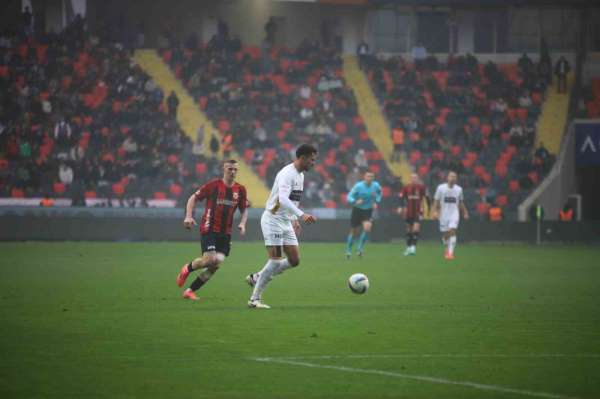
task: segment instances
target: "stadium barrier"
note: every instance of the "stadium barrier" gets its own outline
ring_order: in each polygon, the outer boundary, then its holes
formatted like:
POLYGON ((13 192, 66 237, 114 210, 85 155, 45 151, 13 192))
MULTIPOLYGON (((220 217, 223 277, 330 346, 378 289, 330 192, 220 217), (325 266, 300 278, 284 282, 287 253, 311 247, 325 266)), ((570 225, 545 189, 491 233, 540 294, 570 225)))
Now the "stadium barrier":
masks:
MULTIPOLYGON (((192 232, 182 228, 183 209, 93 208, 50 208, 4 207, 0 209, 0 241, 18 241, 29 240, 52 241, 198 241, 199 235, 196 227, 192 232)), ((532 222, 492 222, 475 220, 461 221, 459 236, 460 242, 513 242, 536 243, 536 224, 532 222)), ((600 243, 600 222, 570 222, 544 221, 541 228, 542 242, 563 242, 600 243)), ((317 226, 305 226, 299 240, 315 242, 343 242, 349 230, 349 216, 347 210, 321 213, 317 226)), ((371 238, 375 242, 386 242, 405 239, 405 224, 397 215, 376 220, 371 238)), ((246 236, 243 241, 262 241, 259 219, 262 209, 251 209, 246 236)), ((423 221, 422 226, 421 238, 425 240, 440 240, 437 221, 423 221)), ((234 230, 234 240, 240 239, 234 230)))
MULTIPOLYGON (((597 124, 600 128, 600 120, 574 120, 568 127, 562 139, 561 148, 556 161, 550 172, 542 182, 518 207, 518 217, 519 221, 524 221, 528 219, 530 207, 536 204, 540 204, 544 209, 546 218, 550 220, 557 220, 560 211, 570 196, 577 197, 576 158, 580 149, 576 148, 576 132, 579 125, 597 124)), ((581 220, 581 209, 577 206, 575 219, 581 220)))

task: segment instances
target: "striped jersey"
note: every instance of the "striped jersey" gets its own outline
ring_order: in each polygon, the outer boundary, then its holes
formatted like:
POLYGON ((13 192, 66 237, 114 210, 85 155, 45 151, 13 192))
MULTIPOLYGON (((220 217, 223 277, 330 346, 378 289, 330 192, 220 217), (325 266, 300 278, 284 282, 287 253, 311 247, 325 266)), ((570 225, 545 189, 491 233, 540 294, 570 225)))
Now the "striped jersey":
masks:
POLYGON ((400 199, 403 203, 403 207, 405 208, 405 217, 408 219, 413 219, 421 217, 422 202, 427 196, 427 191, 424 185, 420 184, 411 184, 404 185, 400 193, 400 199))
POLYGON ((213 179, 199 188, 194 194, 197 201, 205 200, 204 213, 199 227, 201 234, 216 233, 231 234, 234 213, 237 208, 242 212, 249 206, 245 187, 236 182, 231 186, 227 186, 222 179, 213 179))

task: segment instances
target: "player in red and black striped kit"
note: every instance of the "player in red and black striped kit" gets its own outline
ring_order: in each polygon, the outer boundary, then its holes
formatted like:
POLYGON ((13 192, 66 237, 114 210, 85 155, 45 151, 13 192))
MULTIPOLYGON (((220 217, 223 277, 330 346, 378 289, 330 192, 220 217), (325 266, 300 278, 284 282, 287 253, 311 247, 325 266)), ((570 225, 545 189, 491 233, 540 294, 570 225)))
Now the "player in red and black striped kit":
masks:
POLYGON ((430 198, 426 188, 420 181, 417 174, 411 174, 411 183, 403 187, 400 193, 400 198, 401 204, 397 212, 405 219, 407 231, 406 241, 407 247, 404 253, 405 256, 416 254, 416 245, 418 240, 420 229, 420 221, 423 214, 423 200, 425 199, 429 211, 430 203, 430 198))
POLYGON ((222 179, 213 179, 198 189, 188 200, 186 207, 186 214, 183 225, 188 229, 197 224, 192 215, 197 201, 205 201, 204 213, 200 225, 202 252, 202 257, 198 258, 183 266, 176 280, 179 287, 183 286, 187 278, 192 271, 200 269, 205 269, 183 293, 183 298, 197 300, 195 292, 211 278, 230 251, 231 233, 234 213, 238 208, 242 215, 238 228, 241 234, 245 235, 248 203, 246 190, 244 186, 237 183, 235 179, 238 169, 237 160, 228 160, 223 164, 224 174, 222 179))

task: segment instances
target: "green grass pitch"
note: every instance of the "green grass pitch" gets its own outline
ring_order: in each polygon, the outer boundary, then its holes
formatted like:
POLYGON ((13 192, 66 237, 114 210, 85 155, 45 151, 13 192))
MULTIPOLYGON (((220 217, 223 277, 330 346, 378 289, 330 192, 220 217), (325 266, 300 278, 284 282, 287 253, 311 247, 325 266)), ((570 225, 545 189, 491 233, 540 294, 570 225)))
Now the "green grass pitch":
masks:
POLYGON ((226 264, 200 292, 201 302, 183 301, 174 280, 181 265, 196 255, 200 245, 182 243, 0 243, 0 398, 475 398, 600 398, 600 248, 578 246, 458 245, 456 261, 443 261, 441 246, 429 243, 420 246, 416 257, 404 258, 402 244, 368 244, 364 259, 343 259, 343 244, 301 244, 302 265, 274 278, 263 299, 274 308, 265 312, 245 307, 250 291, 244 280, 245 275, 262 267, 266 255, 261 243, 235 243, 226 264), (372 284, 366 295, 353 295, 346 286, 346 278, 355 271, 367 273, 372 284))

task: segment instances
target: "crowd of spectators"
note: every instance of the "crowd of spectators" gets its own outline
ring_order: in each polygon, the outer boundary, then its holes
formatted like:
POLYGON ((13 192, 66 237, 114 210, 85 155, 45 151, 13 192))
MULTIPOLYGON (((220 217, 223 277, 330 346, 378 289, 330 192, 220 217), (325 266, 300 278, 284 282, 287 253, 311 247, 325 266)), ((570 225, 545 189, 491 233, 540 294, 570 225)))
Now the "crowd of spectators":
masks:
POLYGON ((515 210, 516 206, 550 169, 554 158, 542 145, 534 150, 536 125, 545 91, 552 75, 544 72, 547 68, 536 66, 527 55, 523 55, 517 64, 498 65, 491 62, 480 64, 477 58, 471 55, 450 57, 444 64, 432 56, 416 58, 408 61, 399 56, 385 59, 370 57, 365 63, 367 72, 392 128, 392 137, 396 150, 405 150, 413 167, 432 189, 443 180, 445 171, 452 169, 460 173, 460 184, 465 188, 468 206, 484 217, 491 205, 497 205, 510 212, 515 210))
POLYGON ((304 197, 306 206, 338 207, 345 205, 345 195, 362 171, 369 169, 376 172, 385 190, 386 201, 397 188, 399 182, 394 178, 366 133, 364 124, 358 113, 356 99, 342 77, 342 58, 333 47, 322 46, 319 42, 306 40, 295 49, 275 48, 266 40, 261 48, 244 46, 238 37, 229 37, 228 30, 222 28, 205 46, 192 36, 179 45, 160 50, 162 55, 221 133, 221 145, 233 147, 268 184, 282 166, 290 161, 295 147, 304 142, 317 144, 320 154, 320 160, 314 173, 308 178, 304 197))
POLYGON ((180 199, 184 190, 193 190, 197 182, 212 174, 218 166, 216 161, 195 153, 188 137, 183 134, 174 117, 176 105, 171 99, 167 108, 163 101, 164 93, 131 59, 128 52, 117 42, 107 42, 85 32, 82 19, 77 19, 60 34, 30 35, 12 35, 6 32, 0 36, 0 197, 40 197, 47 196, 72 198, 74 204, 82 205, 87 197, 119 198, 133 205, 132 198, 157 199, 168 197, 180 199))
MULTIPOLYGON (((308 180, 305 192, 306 206, 344 207, 346 193, 366 169, 376 172, 383 187, 386 206, 391 209, 400 182, 393 176, 366 133, 353 93, 342 77, 342 60, 337 50, 306 39, 295 49, 276 47, 267 39, 260 48, 244 46, 239 37, 230 37, 227 26, 220 21, 218 32, 207 44, 201 44, 193 34, 181 44, 171 37, 168 47, 159 51, 221 133, 219 137, 211 137, 208 150, 193 144, 176 123, 179 101, 174 92, 167 95, 132 61, 128 49, 116 41, 86 33, 82 19, 77 19, 61 33, 40 35, 3 33, 0 37, 0 196, 23 197, 72 197, 74 204, 82 204, 85 197, 118 198, 133 205, 133 198, 183 199, 183 192, 220 173, 215 156, 221 150, 226 156, 234 149, 269 183, 277 171, 291 159, 296 145, 307 141, 319 146, 320 162, 308 180)), ((446 169, 458 170, 467 193, 467 203, 479 213, 491 204, 513 209, 550 168, 554 158, 542 145, 534 150, 535 126, 547 84, 552 77, 551 63, 542 60, 536 65, 524 54, 516 65, 481 64, 472 55, 453 57, 443 64, 423 51, 416 51, 410 63, 400 57, 381 59, 371 56, 365 43, 360 45, 360 66, 369 77, 391 125, 395 150, 393 162, 405 151, 415 169, 432 188, 441 180, 446 169)), ((204 130, 201 125, 196 133, 201 144, 204 130)), ((555 74, 569 69, 563 64, 555 74)))

